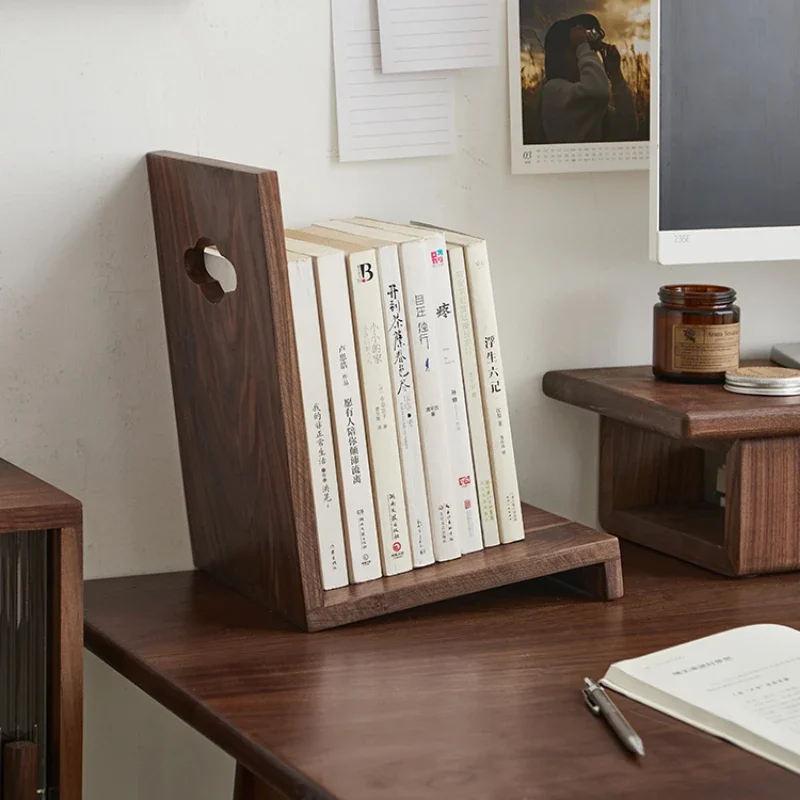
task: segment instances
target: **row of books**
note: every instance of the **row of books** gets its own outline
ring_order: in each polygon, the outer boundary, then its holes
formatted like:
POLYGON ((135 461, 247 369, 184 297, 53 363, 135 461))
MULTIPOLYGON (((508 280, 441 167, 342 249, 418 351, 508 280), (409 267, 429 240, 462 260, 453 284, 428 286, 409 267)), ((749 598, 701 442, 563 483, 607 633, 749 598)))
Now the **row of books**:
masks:
POLYGON ((418 223, 403 225, 358 217, 286 231, 287 263, 318 532, 323 586, 326 590, 402 573, 524 538, 520 501, 486 241, 418 223))

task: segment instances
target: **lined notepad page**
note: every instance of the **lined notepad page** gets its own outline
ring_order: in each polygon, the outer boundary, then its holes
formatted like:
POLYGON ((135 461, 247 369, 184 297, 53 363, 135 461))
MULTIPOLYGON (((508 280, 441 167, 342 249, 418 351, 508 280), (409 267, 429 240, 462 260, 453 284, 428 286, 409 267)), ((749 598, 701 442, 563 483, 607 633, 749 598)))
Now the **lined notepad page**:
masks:
POLYGON ((385 73, 393 73, 494 66, 499 63, 499 21, 501 8, 496 0, 378 0, 381 41, 382 68, 385 73))
POLYGON ((456 149, 454 79, 451 75, 430 73, 423 76, 385 75, 381 69, 380 39, 376 0, 333 0, 333 38, 338 127, 339 155, 341 161, 356 161, 453 154, 456 149))

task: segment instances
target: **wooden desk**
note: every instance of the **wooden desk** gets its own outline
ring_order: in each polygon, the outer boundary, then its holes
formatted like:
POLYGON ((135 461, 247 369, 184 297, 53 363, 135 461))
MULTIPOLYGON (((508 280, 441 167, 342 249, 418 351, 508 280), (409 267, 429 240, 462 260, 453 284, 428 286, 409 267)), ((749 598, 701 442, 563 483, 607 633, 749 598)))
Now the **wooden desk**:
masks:
POLYGON ((800 626, 800 575, 782 575, 735 581, 627 543, 622 546, 627 595, 610 603, 546 595, 541 583, 531 582, 314 635, 298 633, 199 572, 91 581, 86 586, 86 644, 89 649, 238 760, 236 798, 338 798, 342 800, 590 800, 658 798, 798 798, 800 777, 622 697, 619 704, 644 738, 648 753, 641 763, 628 756, 605 726, 584 709, 580 692, 583 676, 600 677, 610 663, 745 623, 774 622, 800 626))

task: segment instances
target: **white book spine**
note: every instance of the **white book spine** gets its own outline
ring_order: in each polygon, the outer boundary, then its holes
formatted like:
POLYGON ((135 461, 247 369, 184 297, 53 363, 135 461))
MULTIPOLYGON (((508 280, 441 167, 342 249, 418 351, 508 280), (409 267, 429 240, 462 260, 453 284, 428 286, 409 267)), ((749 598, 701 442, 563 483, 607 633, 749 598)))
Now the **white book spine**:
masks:
POLYGON ((495 501, 493 481, 483 406, 466 269, 464 248, 456 245, 448 247, 451 280, 462 368, 476 485, 484 545, 488 547, 500 545, 500 538, 495 501))
POLYGON ((456 501, 454 515, 460 535, 462 554, 474 552, 483 549, 483 543, 463 383, 463 377, 450 276, 448 255, 443 235, 437 234, 427 238, 431 294, 431 311, 440 358, 439 377, 442 385, 443 405, 442 410, 446 424, 451 465, 451 473, 456 501))
POLYGON ((304 417, 306 428, 323 589, 328 590, 345 586, 349 583, 338 479, 335 458, 326 373, 322 349, 321 334, 312 258, 292 259, 288 263, 289 279, 304 417))
POLYGON ((374 251, 348 254, 348 270, 368 441, 368 452, 380 541, 384 575, 390 576, 409 571, 413 568, 402 473, 387 351, 380 282, 374 251))
POLYGON ((439 362, 432 316, 429 284, 430 274, 429 264, 421 241, 401 244, 401 266, 406 315, 408 322, 412 369, 416 390, 416 398, 428 494, 435 561, 446 561, 461 557, 461 546, 453 515, 455 499, 452 483, 447 433, 443 415, 442 389, 438 374, 439 362))
POLYGON ((394 246, 381 248, 378 252, 379 272, 385 322, 387 349, 397 423, 399 448, 406 498, 406 506, 414 567, 422 567, 434 563, 434 554, 418 416, 415 387, 410 355, 408 327, 406 322, 405 301, 400 268, 398 247, 394 246))
POLYGON ((506 384, 504 376, 487 246, 485 242, 469 244, 466 249, 466 264, 483 400, 488 442, 494 482, 501 542, 504 544, 524 539, 524 530, 508 407, 506 384))
POLYGON ((352 582, 359 583, 381 577, 381 560, 367 452, 367 444, 362 402, 359 389, 359 380, 346 268, 343 256, 315 259, 319 306, 321 314, 324 348, 328 373, 338 466, 349 558, 348 562, 352 582), (327 262, 320 269, 320 260, 327 262))

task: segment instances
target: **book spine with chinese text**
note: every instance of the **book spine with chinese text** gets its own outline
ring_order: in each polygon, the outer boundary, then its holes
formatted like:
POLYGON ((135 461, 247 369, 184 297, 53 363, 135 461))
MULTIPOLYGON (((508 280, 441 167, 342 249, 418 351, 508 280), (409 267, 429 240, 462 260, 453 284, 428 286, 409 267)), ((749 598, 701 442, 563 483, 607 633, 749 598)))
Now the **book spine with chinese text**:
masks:
POLYGON ((503 544, 524 539, 524 532, 517 474, 510 426, 508 404, 487 246, 485 241, 477 241, 466 246, 466 264, 470 298, 489 449, 493 475, 500 537, 503 544))
POLYGON ((447 433, 442 412, 443 403, 441 383, 438 372, 440 367, 430 309, 429 266, 422 242, 418 240, 399 245, 406 316, 408 325, 412 369, 416 390, 416 398, 428 494, 435 561, 446 561, 461 557, 461 547, 454 517, 455 492, 453 491, 447 433))
MULTIPOLYGON (((382 577, 379 545, 367 451, 367 443, 354 337, 346 266, 343 252, 313 256, 324 354, 333 424, 335 449, 348 554, 348 565, 352 583, 359 583, 382 577)), ((311 246, 304 242, 287 239, 287 246, 294 252, 308 253, 311 246)))
POLYGON ((305 423, 319 546, 322 584, 325 590, 339 588, 349 583, 338 479, 336 469, 326 373, 323 354, 312 258, 288 252, 288 272, 305 423))
POLYGON ((414 567, 428 566, 435 561, 419 424, 414 378, 412 370, 404 291, 401 276, 398 247, 394 245, 379 248, 378 253, 379 269, 388 354, 398 431, 398 438, 406 497, 406 504, 414 567))
POLYGON ((430 311, 435 332, 440 365, 439 378, 442 386, 443 412, 448 438, 452 481, 456 499, 454 514, 459 531, 462 553, 475 552, 483 548, 483 541, 464 391, 463 376, 447 251, 443 234, 432 232, 425 240, 430 273, 431 305, 430 311))
POLYGON ((427 566, 435 561, 423 457, 413 375, 411 367, 403 288, 399 262, 398 244, 408 241, 409 237, 343 220, 328 220, 305 229, 305 234, 331 246, 361 246, 375 249, 380 280, 387 350, 397 424, 399 452, 402 470, 413 565, 417 567, 427 566))
POLYGON ((363 401, 365 412, 368 445, 367 449, 373 487, 384 575, 390 576, 409 571, 413 568, 396 421, 387 351, 380 282, 375 250, 347 253, 348 273, 363 401))
POLYGON ((461 245, 448 245, 448 251, 454 306, 460 351, 467 414, 468 418, 476 485, 484 545, 488 547, 501 544, 495 502, 493 479, 487 437, 471 310, 464 249, 461 245))

